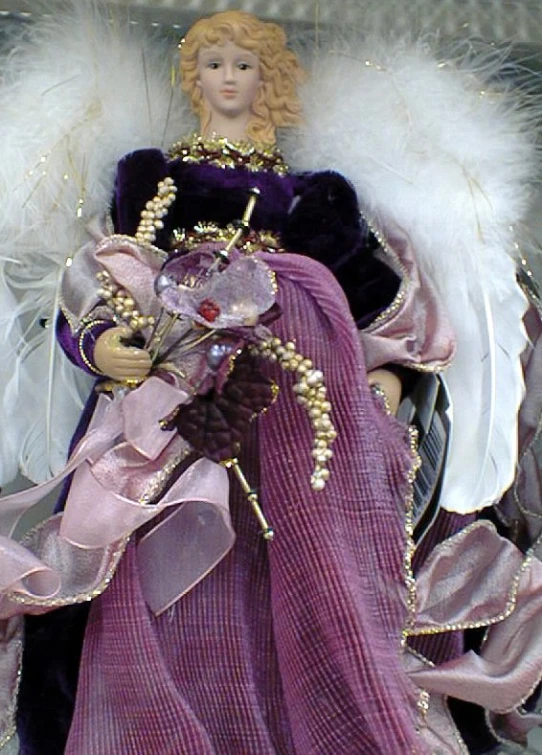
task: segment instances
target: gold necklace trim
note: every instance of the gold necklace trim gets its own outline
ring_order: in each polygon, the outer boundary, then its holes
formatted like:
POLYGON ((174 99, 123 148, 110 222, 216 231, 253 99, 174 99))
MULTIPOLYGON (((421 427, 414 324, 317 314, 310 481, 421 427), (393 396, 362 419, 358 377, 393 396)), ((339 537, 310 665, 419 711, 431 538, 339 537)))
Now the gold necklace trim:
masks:
POLYGON ((280 176, 288 175, 289 170, 277 145, 259 144, 254 144, 250 142, 232 142, 222 137, 214 137, 206 139, 196 134, 188 138, 180 140, 173 145, 168 155, 169 159, 181 159, 182 162, 195 164, 202 163, 210 164, 224 169, 242 167, 252 172, 270 171, 280 176))

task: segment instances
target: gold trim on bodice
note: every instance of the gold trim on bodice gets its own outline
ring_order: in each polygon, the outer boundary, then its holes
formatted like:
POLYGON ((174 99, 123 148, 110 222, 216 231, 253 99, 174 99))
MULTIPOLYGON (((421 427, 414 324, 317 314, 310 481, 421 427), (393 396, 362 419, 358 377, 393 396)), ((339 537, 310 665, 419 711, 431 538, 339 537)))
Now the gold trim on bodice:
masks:
MULTIPOLYGON (((229 224, 224 228, 213 222, 198 222, 192 230, 174 229, 171 249, 180 248, 187 251, 192 251, 205 242, 214 242, 227 243, 232 237, 236 230, 235 224, 229 224)), ((285 251, 281 243, 279 234, 271 231, 251 229, 237 245, 238 249, 245 254, 251 254, 258 251, 276 253, 285 251)))
POLYGON ((247 141, 234 143, 222 137, 214 137, 207 140, 196 134, 174 143, 168 155, 171 160, 179 158, 185 163, 204 163, 223 168, 230 168, 243 167, 252 172, 270 171, 280 176, 288 175, 289 170, 277 145, 255 144, 247 141))

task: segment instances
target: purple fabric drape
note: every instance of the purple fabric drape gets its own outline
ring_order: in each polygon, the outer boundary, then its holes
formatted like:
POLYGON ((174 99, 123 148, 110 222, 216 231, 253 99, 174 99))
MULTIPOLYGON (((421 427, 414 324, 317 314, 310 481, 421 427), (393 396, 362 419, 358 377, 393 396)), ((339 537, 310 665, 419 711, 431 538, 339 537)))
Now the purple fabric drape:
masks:
POLYGON ((297 348, 324 371, 338 433, 328 486, 319 494, 310 488, 312 430, 302 408, 294 401, 290 378, 270 368, 282 388, 276 405, 259 422, 240 459, 252 483, 259 483, 266 512, 276 531, 276 541, 267 547, 260 537, 246 501, 234 491, 231 513, 238 540, 233 550, 201 584, 162 616, 151 618, 142 598, 133 544, 128 550, 108 591, 93 604, 86 636, 75 715, 66 752, 70 755, 97 753, 229 753, 401 753, 426 751, 416 730, 418 691, 409 681, 402 666, 401 633, 407 621, 407 597, 403 559, 405 544, 403 516, 412 458, 405 430, 381 412, 368 390, 358 337, 345 300, 335 280, 320 266, 287 254, 274 258, 284 315, 275 328, 280 338, 296 338, 297 348))

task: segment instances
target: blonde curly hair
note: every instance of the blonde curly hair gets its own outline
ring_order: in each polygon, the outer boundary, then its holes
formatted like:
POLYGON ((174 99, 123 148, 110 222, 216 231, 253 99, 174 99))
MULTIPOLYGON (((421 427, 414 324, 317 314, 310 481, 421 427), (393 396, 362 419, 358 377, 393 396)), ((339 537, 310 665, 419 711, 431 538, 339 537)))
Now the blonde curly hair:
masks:
POLYGON ((183 91, 190 97, 193 110, 200 119, 202 133, 208 127, 211 116, 210 110, 202 95, 201 88, 197 86, 198 76, 198 55, 201 48, 214 45, 220 45, 229 41, 259 56, 261 85, 252 106, 252 114, 247 129, 247 138, 254 142, 264 144, 275 143, 275 128, 297 126, 302 122, 300 101, 297 92, 297 86, 303 79, 305 74, 296 55, 286 47, 286 36, 284 30, 276 24, 262 21, 250 13, 232 10, 218 13, 198 21, 189 30, 180 47, 180 71, 183 91))

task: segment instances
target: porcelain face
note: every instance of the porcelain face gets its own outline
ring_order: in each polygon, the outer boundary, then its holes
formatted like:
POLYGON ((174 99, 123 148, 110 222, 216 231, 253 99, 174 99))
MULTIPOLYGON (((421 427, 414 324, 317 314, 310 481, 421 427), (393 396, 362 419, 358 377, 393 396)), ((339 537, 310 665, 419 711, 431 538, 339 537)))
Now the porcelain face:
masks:
POLYGON ((213 114, 234 118, 250 114, 252 105, 261 82, 259 60, 257 55, 231 42, 227 42, 223 45, 216 45, 202 48, 198 55, 198 84, 202 89, 203 96, 213 114))

